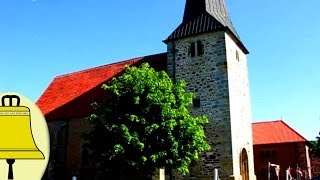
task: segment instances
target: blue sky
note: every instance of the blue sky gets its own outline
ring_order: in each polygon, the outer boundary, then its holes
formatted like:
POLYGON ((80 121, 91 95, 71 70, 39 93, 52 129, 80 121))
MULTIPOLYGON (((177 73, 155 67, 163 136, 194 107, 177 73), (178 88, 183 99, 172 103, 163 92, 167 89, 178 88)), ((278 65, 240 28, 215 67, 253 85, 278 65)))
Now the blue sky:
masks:
MULTIPOLYGON (((141 56, 158 53, 166 51, 166 46, 162 42, 179 24, 182 19, 185 0, 166 0, 156 1, 144 0, 134 1, 126 0, 120 1, 88 0, 0 0, 0 92, 15 91, 23 94, 33 100, 37 100, 55 76, 97 66, 141 56)), ((248 60, 252 113, 253 121, 276 120, 282 119, 301 134, 308 139, 314 139, 320 130, 320 57, 320 25, 319 0, 296 1, 288 0, 268 0, 264 1, 250 0, 227 0, 229 11, 234 25, 243 42, 249 50, 248 60)))

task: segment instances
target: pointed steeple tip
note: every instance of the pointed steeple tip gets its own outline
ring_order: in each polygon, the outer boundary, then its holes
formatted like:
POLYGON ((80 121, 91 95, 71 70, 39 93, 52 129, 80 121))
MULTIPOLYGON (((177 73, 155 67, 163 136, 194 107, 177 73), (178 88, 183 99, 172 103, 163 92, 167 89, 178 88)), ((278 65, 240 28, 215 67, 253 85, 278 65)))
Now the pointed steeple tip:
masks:
POLYGON ((194 19, 194 18, 199 16, 205 12, 206 12, 206 0, 186 0, 185 9, 183 18, 183 22, 188 22, 194 19))
POLYGON ((226 5, 225 0, 186 0, 185 10, 184 13, 183 22, 186 23, 191 21, 203 14, 208 13, 212 16, 220 23, 224 26, 229 28, 236 37, 240 39, 235 29, 232 24, 231 19, 227 10, 227 6, 226 5))

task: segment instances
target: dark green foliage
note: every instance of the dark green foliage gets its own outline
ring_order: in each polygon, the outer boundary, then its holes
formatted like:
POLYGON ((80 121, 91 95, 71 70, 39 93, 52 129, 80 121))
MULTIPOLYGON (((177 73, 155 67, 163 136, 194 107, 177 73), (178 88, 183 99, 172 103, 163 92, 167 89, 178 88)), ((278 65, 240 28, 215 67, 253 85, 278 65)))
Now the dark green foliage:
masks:
POLYGON ((103 88, 107 94, 108 99, 102 104, 93 103, 96 111, 87 121, 93 125, 92 131, 85 135, 86 142, 83 146, 91 152, 91 158, 96 161, 97 170, 100 174, 104 174, 118 176, 122 173, 127 172, 133 172, 133 174, 138 174, 142 177, 151 177, 157 168, 165 167, 168 169, 175 169, 184 174, 189 172, 188 168, 191 160, 198 158, 199 154, 210 149, 210 147, 205 140, 205 135, 203 127, 208 121, 205 116, 194 117, 190 115, 188 108, 194 97, 193 93, 186 92, 184 82, 173 84, 171 80, 165 72, 157 72, 150 68, 148 64, 142 64, 140 68, 134 67, 127 67, 125 73, 119 77, 112 80, 111 85, 103 85, 103 88))
POLYGON ((320 158, 320 133, 319 131, 319 136, 317 136, 315 141, 310 141, 311 149, 311 155, 315 157, 320 158))

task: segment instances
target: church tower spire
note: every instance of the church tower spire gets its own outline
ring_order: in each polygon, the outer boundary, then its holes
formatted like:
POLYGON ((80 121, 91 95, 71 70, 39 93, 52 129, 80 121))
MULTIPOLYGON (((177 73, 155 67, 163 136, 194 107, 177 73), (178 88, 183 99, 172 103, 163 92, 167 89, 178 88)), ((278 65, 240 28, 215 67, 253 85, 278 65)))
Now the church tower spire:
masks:
POLYGON ((191 21, 200 16, 208 13, 209 14, 220 23, 224 26, 229 28, 236 36, 238 36, 232 24, 225 4, 225 0, 187 0, 186 3, 184 15, 183 20, 184 23, 187 23, 191 21))
POLYGON ((233 25, 226 6, 225 0, 186 0, 185 10, 182 23, 176 29, 164 42, 167 42, 174 39, 185 37, 198 34, 215 31, 222 30, 228 32, 232 37, 241 49, 247 54, 249 53, 241 41, 233 25))
MULTIPOLYGON (((193 115, 204 115, 208 117, 209 121, 205 128, 207 140, 211 147, 211 151, 204 154, 199 158, 200 160, 192 163, 189 178, 204 179, 213 179, 215 169, 219 169, 219 178, 223 180, 237 179, 248 180, 255 180, 253 160, 252 132, 251 125, 251 114, 246 55, 248 51, 241 41, 232 23, 226 7, 225 0, 186 0, 184 15, 181 23, 168 37, 164 42, 167 44, 167 73, 176 81, 185 80, 187 90, 196 93, 193 106, 189 108, 193 115)), ((182 179, 177 176, 176 179, 182 179)))

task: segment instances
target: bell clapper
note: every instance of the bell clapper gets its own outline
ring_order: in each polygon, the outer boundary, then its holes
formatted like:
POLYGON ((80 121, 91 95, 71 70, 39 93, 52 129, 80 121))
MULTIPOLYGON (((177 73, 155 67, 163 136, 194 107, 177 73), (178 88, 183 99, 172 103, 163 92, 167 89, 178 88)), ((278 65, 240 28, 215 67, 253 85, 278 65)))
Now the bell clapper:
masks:
POLYGON ((12 165, 14 164, 15 160, 16 159, 8 159, 6 160, 9 165, 8 180, 13 180, 13 169, 12 165))

